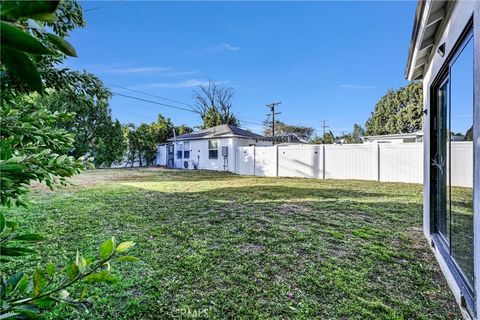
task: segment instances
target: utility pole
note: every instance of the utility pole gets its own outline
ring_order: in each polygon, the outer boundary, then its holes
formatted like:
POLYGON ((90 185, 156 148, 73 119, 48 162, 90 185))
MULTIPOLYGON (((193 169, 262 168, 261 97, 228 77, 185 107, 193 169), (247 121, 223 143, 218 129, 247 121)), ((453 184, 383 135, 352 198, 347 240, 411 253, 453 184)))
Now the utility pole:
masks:
POLYGON ((272 115, 272 143, 275 144, 275 115, 282 114, 279 112, 275 112, 276 105, 277 106, 279 105, 283 102, 273 102, 271 103, 266 105, 266 107, 270 109, 271 113, 266 115, 268 116, 272 115))
POLYGON ((325 129, 330 127, 331 126, 326 125, 326 120, 323 120, 323 125, 321 126, 323 129, 323 137, 325 137, 325 129))

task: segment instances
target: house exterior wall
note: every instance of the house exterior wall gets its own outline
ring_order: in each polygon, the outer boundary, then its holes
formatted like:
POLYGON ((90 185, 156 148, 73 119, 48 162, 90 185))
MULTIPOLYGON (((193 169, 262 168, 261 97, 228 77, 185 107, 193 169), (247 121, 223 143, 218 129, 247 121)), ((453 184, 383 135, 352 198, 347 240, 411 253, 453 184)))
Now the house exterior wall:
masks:
POLYGON ((221 171, 227 171, 234 172, 235 170, 236 151, 238 147, 247 146, 257 143, 254 139, 249 139, 237 137, 231 137, 229 138, 205 139, 179 141, 175 143, 175 168, 184 168, 184 161, 190 161, 188 169, 193 169, 193 163, 197 165, 197 169, 201 169, 221 171), (190 146, 190 159, 177 159, 177 151, 180 145, 184 145, 184 142, 189 142, 190 146), (218 155, 217 159, 209 159, 208 140, 214 140, 218 141, 218 155), (228 156, 225 160, 222 154, 222 147, 228 147, 228 156))
MULTIPOLYGON (((430 90, 433 82, 450 55, 454 45, 460 37, 471 18, 474 17, 474 64, 475 68, 474 91, 474 139, 473 152, 475 156, 473 160, 474 181, 474 269, 476 277, 474 287, 476 299, 476 311, 468 311, 462 308, 465 317, 479 319, 480 295, 480 288, 478 279, 480 275, 480 192, 479 178, 480 154, 480 121, 479 117, 480 109, 479 75, 480 71, 480 29, 479 25, 480 13, 480 1, 457 1, 443 29, 442 33, 436 41, 435 47, 432 51, 430 64, 427 69, 423 80, 424 102, 425 109, 430 110, 431 103, 430 90), (443 57, 436 53, 439 46, 445 42, 445 53, 443 57)), ((430 202, 430 178, 431 180, 429 159, 430 151, 430 117, 433 112, 428 112, 423 121, 424 141, 424 184, 423 225, 424 233, 427 239, 431 239, 430 202)), ((461 305, 462 289, 457 282, 456 277, 438 248, 432 247, 433 251, 458 303, 461 305)))
POLYGON ((157 153, 156 157, 155 164, 159 166, 166 166, 167 164, 167 145, 158 145, 157 148, 157 153))

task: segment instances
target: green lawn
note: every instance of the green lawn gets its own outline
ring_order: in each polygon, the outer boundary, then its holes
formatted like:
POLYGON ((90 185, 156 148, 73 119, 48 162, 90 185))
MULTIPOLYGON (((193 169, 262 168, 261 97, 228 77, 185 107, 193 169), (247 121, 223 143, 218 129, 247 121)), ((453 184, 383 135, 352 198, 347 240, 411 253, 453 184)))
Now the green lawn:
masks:
MULTIPOLYGON (((33 204, 28 210, 16 209, 5 213, 21 223, 26 229, 46 234, 50 240, 38 245, 38 254, 28 267, 51 260, 60 263, 74 257, 78 248, 88 257, 107 238, 114 235, 121 241, 132 240, 138 244, 131 253, 140 258, 141 262, 114 266, 114 273, 118 279, 113 285, 96 285, 88 290, 94 301, 89 314, 80 318, 96 319, 223 318, 249 319, 262 318, 378 319, 460 319, 460 313, 422 233, 422 189, 420 185, 355 181, 247 177, 205 171, 129 170, 95 170, 75 178, 77 186, 51 192, 39 187, 31 194, 33 204)), ((63 307, 55 307, 47 318, 62 319, 75 316, 63 307)), ((3 264, 1 270, 11 272, 21 265, 3 264)))

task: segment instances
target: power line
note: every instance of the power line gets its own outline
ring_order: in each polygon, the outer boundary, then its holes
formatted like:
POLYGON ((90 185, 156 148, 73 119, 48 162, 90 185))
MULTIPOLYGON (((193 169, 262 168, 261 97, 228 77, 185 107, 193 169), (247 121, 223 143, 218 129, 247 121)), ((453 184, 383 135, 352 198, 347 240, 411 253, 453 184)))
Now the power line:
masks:
POLYGON ((114 92, 111 92, 115 95, 125 97, 131 99, 137 100, 154 104, 159 105, 166 107, 177 109, 181 110, 195 113, 199 114, 199 112, 194 110, 176 106, 171 105, 158 102, 146 99, 136 97, 118 93, 114 92))
POLYGON ((272 127, 272 143, 275 144, 275 115, 282 114, 279 112, 275 112, 276 105, 277 106, 279 105, 283 102, 272 102, 271 104, 267 104, 266 107, 269 108, 270 108, 271 113, 266 115, 268 116, 272 115, 272 123, 271 121, 272 127))
POLYGON ((161 99, 172 102, 188 106, 194 110, 194 107, 191 105, 187 103, 172 99, 157 95, 151 94, 146 92, 117 85, 112 85, 112 86, 126 90, 138 93, 149 96, 161 99))
MULTIPOLYGON (((150 103, 162 106, 181 110, 191 112, 197 114, 201 114, 198 111, 177 106, 166 104, 150 100, 132 96, 119 93, 115 92, 111 92, 115 95, 127 98, 136 100, 150 103)), ((240 122, 247 123, 251 124, 262 125, 262 123, 258 122, 247 121, 245 120, 239 119, 240 122)))

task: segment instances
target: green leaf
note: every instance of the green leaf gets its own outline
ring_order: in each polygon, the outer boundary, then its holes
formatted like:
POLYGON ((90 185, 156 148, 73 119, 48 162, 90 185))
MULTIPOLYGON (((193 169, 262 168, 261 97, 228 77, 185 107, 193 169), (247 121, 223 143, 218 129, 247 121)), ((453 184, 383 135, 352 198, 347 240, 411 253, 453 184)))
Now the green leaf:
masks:
POLYGON ((82 291, 80 295, 80 299, 84 299, 82 298, 86 297, 87 293, 87 287, 83 287, 82 291))
POLYGON ((4 17, 17 19, 23 17, 31 18, 42 21, 52 21, 55 17, 54 13, 57 8, 59 4, 59 1, 50 0, 44 1, 40 1, 2 1, 0 11, 0 15, 3 19, 4 17))
POLYGON ((9 313, 4 313, 0 315, 0 318, 1 320, 6 319, 18 319, 20 314, 21 313, 11 312, 7 312, 9 313))
POLYGON ((34 274, 33 279, 33 296, 38 296, 42 291, 42 290, 46 283, 46 279, 44 271, 40 268, 37 268, 34 274))
POLYGON ((2 247, 0 251, 0 255, 5 256, 22 256, 30 254, 36 252, 33 250, 28 248, 18 247, 2 247))
POLYGON ((29 281, 27 277, 25 276, 23 276, 20 280, 17 286, 17 290, 21 293, 26 293, 27 291, 27 287, 29 283, 29 281))
POLYGON ((46 308, 51 306, 56 303, 56 300, 53 299, 47 296, 44 297, 34 301, 34 304, 40 308, 46 308))
MULTIPOLYGON (((37 314, 41 311, 39 309, 31 305, 27 304, 23 304, 23 305, 16 306, 14 309, 14 311, 22 314, 23 315, 27 316, 27 318, 33 319, 37 318, 37 314)), ((24 317, 20 318, 23 319, 24 317)))
POLYGON ((69 280, 73 280, 79 273, 79 270, 78 265, 72 262, 67 267, 67 275, 69 279, 69 280))
POLYGON ((1 38, 2 46, 8 46, 9 48, 28 53, 35 54, 51 54, 51 52, 37 39, 31 35, 24 31, 11 24, 6 22, 0 21, 1 34, 1 38))
POLYGON ((47 274, 50 278, 53 277, 54 273, 55 273, 56 267, 54 263, 51 262, 47 263, 47 264, 45 269, 47 274))
POLYGON ((88 283, 97 283, 101 282, 112 283, 116 281, 116 278, 107 271, 100 271, 102 272, 94 273, 93 273, 84 278, 84 281, 88 283))
POLYGON ((67 155, 63 155, 59 156, 56 160, 57 165, 58 164, 62 164, 65 160, 67 157, 67 155))
POLYGON ((116 250, 119 254, 120 253, 124 252, 128 250, 135 245, 135 243, 131 241, 126 241, 128 242, 123 242, 119 244, 116 250))
POLYGON ((6 225, 6 220, 4 214, 0 212, 0 234, 5 229, 6 225))
POLYGON ((47 37, 50 42, 59 50, 66 55, 74 57, 78 57, 76 51, 72 45, 64 39, 58 36, 53 34, 47 33, 47 37))
POLYGON ((122 257, 118 257, 116 260, 120 262, 137 262, 141 260, 136 257, 132 256, 120 256, 122 257))
POLYGON ((101 259, 106 259, 114 253, 115 247, 115 239, 113 236, 112 238, 104 242, 100 247, 100 255, 101 259))
POLYGON ((20 51, 12 49, 6 46, 0 46, 1 54, 1 61, 6 67, 9 72, 15 77, 19 80, 25 82, 31 89, 40 93, 43 93, 43 84, 37 69, 28 56, 24 53, 20 51))
POLYGON ((16 290, 18 284, 22 278, 23 278, 24 274, 23 272, 19 272, 9 278, 7 281, 7 285, 10 285, 12 288, 12 292, 16 290))
POLYGON ((22 234, 15 236, 11 239, 13 240, 24 241, 28 241, 32 242, 37 241, 42 241, 46 239, 46 238, 38 234, 22 234))
POLYGON ((80 256, 79 259, 78 268, 79 266, 79 271, 82 272, 84 271, 87 266, 87 262, 84 257, 80 256))

